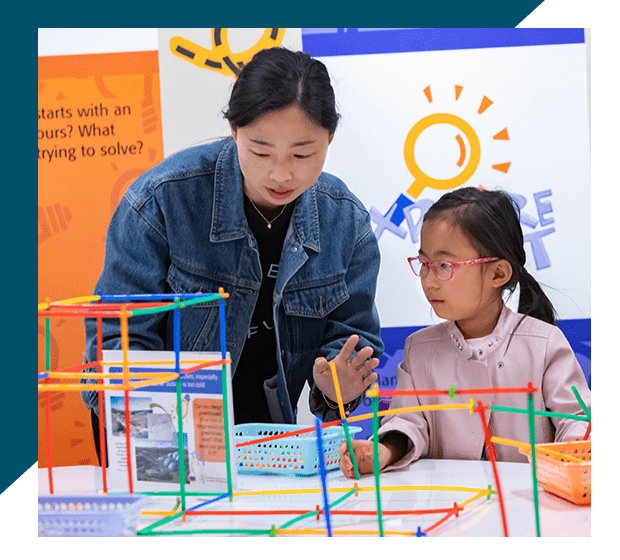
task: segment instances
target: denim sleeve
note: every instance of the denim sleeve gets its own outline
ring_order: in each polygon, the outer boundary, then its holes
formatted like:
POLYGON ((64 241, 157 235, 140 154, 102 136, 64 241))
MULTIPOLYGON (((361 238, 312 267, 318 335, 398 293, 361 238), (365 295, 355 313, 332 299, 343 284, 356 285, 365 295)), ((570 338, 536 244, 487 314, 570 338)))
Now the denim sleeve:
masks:
MULTIPOLYGON (((107 234, 104 264, 102 272, 95 288, 95 293, 112 294, 161 293, 165 291, 167 272, 169 268, 169 253, 163 224, 156 201, 152 198, 140 207, 139 211, 124 197, 119 204, 110 222, 107 234)), ((164 348, 165 330, 165 314, 151 314, 132 318, 129 322, 129 348, 134 349, 160 350, 164 348)), ((121 349, 120 324, 118 319, 103 319, 102 324, 102 349, 121 349)), ((96 318, 85 319, 85 358, 88 362, 97 360, 97 327, 96 318)), ((94 408, 97 412, 97 392, 83 391, 82 396, 87 408, 94 408)))
MULTIPOLYGON (((379 358, 384 350, 384 346, 381 336, 379 316, 375 303, 377 281, 380 265, 380 253, 378 243, 368 219, 362 233, 355 246, 345 277, 349 298, 330 314, 323 339, 324 343, 316 355, 325 357, 329 361, 336 357, 349 337, 353 334, 359 335, 358 350, 368 345, 374 349, 373 356, 379 358)), ((317 388, 313 385, 309 402, 311 412, 326 421, 340 419, 339 411, 329 408, 317 388)), ((364 393, 351 403, 350 411, 355 410, 363 400, 364 393)))

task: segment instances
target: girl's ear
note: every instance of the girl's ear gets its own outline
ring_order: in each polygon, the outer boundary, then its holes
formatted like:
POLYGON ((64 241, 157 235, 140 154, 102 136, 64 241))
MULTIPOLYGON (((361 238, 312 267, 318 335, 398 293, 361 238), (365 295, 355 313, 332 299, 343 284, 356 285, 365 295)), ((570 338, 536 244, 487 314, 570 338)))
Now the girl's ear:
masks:
POLYGON ((508 261, 504 259, 500 259, 499 261, 492 263, 494 272, 492 282, 493 287, 498 288, 502 287, 511 279, 512 275, 512 266, 508 261))
POLYGON ((230 126, 231 132, 231 136, 232 136, 234 141, 236 142, 237 138, 237 129, 235 126, 231 125, 230 126))

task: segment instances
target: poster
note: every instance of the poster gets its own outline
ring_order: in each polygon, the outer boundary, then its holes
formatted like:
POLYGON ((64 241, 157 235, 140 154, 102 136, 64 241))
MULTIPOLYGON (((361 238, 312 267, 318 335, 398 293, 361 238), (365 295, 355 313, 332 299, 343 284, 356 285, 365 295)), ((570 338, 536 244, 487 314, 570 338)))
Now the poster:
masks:
MULTIPOLYGON (((206 367, 190 373, 181 373, 181 409, 177 405, 176 380, 129 391, 130 429, 130 457, 134 492, 161 491, 178 491, 180 474, 179 415, 181 415, 186 491, 197 492, 224 492, 228 490, 225 426, 224 413, 226 409, 229 447, 234 447, 234 425, 231 390, 227 392, 228 399, 225 406, 223 394, 223 375, 226 375, 227 387, 231 387, 230 368, 218 365, 206 367)), ((109 481, 111 491, 120 492, 129 490, 125 423, 125 395, 123 391, 105 390, 104 395, 109 481)), ((131 350, 127 353, 130 373, 163 372, 175 371, 175 353, 171 351, 145 351, 131 350)), ((193 352, 179 352, 180 371, 193 368, 199 364, 220 359, 221 353, 193 352)), ((122 373, 123 352, 119 350, 103 350, 104 373, 122 373)), ((228 448, 232 487, 236 484, 236 465, 228 448)), ((122 382, 113 378, 109 384, 122 382)))
MULTIPOLYGON (((158 57, 155 51, 56 56, 39 56, 38 64, 38 302, 62 300, 91 295, 103 265, 106 232, 109 221, 125 191, 136 178, 163 159, 158 57)), ((90 415, 78 392, 57 391, 51 394, 52 466, 98 465, 92 433, 90 415)), ((57 317, 50 320, 51 371, 82 364, 85 344, 83 318, 57 317)), ((40 394, 38 404, 38 458, 40 467, 47 466, 44 433, 44 398, 40 394)), ((45 322, 38 319, 38 372, 45 371, 45 322)))

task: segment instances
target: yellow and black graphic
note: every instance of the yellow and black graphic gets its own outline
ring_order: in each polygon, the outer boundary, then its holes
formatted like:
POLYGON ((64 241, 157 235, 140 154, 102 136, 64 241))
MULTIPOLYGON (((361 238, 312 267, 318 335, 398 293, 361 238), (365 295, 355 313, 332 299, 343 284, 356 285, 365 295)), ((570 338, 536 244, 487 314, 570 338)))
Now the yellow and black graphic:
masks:
MULTIPOLYGON (((426 187, 441 190, 453 189, 466 183, 472 176, 480 163, 481 151, 480 141, 473 127, 463 119, 455 115, 447 113, 435 113, 420 119, 411 129, 407 136, 404 146, 404 155, 406 164, 415 181, 406 192, 411 196, 416 199, 426 187), (442 124, 451 125, 459 130, 456 136, 460 152, 460 156, 456 164, 460 170, 453 177, 441 179, 432 177, 422 170, 415 157, 415 149, 416 143, 422 133, 430 127, 442 124), (467 158, 467 146, 469 146, 469 155, 467 158), (465 141, 460 134, 464 135, 465 141)), ((480 116, 494 103, 484 95, 477 112, 480 116)), ((503 173, 507 173, 510 166, 510 162, 492 165, 492 168, 503 173)), ((507 129, 505 128, 493 136, 493 140, 509 140, 507 129)), ((424 93, 429 103, 433 102, 430 86, 424 88, 424 93)), ((455 85, 455 102, 459 99, 463 86, 455 85)))
POLYGON ((180 36, 176 36, 170 39, 170 49, 174 55, 201 68, 236 78, 245 64, 259 51, 268 48, 280 46, 284 36, 285 28, 266 28, 259 40, 250 48, 241 52, 233 53, 229 45, 227 28, 211 28, 211 36, 213 49, 209 49, 194 43, 180 36))

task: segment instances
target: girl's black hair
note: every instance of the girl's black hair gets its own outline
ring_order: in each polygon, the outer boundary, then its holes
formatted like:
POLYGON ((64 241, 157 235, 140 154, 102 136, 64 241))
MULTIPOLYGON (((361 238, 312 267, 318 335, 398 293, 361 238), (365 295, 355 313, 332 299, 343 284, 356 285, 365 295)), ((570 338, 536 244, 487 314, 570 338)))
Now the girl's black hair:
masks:
POLYGON ((336 109, 335 97, 328 72, 324 64, 303 52, 294 52, 282 47, 276 47, 259 51, 241 71, 232 89, 228 109, 224 112, 224 116, 234 128, 243 127, 269 111, 280 109, 296 104, 303 109, 311 120, 331 133, 335 131, 340 117, 336 109))
POLYGON ((519 283, 520 291, 518 312, 534 317, 554 325, 556 317, 555 309, 537 281, 525 270, 526 257, 523 234, 520 223, 518 206, 509 194, 500 190, 486 190, 474 187, 464 187, 447 193, 434 203, 424 216, 424 222, 440 218, 461 229, 468 237, 470 241, 481 257, 498 257, 509 262, 512 267, 512 276, 504 287, 512 293, 519 283))

